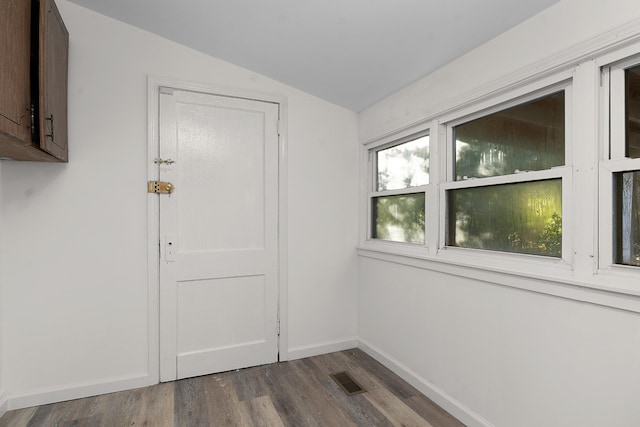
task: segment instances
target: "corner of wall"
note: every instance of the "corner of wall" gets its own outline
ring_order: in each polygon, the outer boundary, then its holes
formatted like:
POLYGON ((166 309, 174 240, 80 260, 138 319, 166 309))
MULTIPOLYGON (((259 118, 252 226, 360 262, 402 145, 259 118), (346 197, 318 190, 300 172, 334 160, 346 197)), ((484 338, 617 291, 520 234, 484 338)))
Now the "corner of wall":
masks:
POLYGON ((0 417, 1 417, 7 412, 8 408, 8 402, 5 391, 1 389, 0 390, 0 417))
POLYGON ((289 349, 287 354, 288 358, 287 360, 294 360, 324 354, 347 350, 358 347, 358 341, 357 337, 345 337, 347 338, 332 341, 328 341, 319 343, 315 343, 311 345, 297 347, 289 349))
POLYGON ((358 348, 385 366, 414 387, 419 391, 444 409, 466 425, 472 427, 494 427, 494 425, 485 419, 461 402, 418 374, 398 360, 371 344, 364 340, 360 339, 358 343, 358 348))

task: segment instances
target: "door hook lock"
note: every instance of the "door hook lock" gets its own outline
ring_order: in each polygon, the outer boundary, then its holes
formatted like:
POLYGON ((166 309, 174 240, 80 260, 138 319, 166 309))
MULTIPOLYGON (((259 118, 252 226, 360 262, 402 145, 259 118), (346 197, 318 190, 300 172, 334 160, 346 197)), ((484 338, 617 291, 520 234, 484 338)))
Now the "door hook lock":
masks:
POLYGON ((163 165, 162 164, 170 165, 175 163, 175 161, 171 159, 166 159, 156 158, 154 161, 155 164, 163 165))

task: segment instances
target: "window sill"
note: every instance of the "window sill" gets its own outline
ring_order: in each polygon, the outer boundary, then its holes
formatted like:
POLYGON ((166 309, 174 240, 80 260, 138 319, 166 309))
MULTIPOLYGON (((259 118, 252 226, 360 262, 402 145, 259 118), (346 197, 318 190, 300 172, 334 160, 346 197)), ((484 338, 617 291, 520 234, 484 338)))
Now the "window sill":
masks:
POLYGON ((640 269, 634 271, 628 268, 613 268, 583 277, 578 277, 569 265, 562 260, 542 257, 500 253, 487 253, 488 251, 467 250, 459 248, 447 248, 434 253, 424 246, 387 242, 366 242, 357 249, 360 257, 399 264, 473 280, 521 290, 640 313, 640 269))

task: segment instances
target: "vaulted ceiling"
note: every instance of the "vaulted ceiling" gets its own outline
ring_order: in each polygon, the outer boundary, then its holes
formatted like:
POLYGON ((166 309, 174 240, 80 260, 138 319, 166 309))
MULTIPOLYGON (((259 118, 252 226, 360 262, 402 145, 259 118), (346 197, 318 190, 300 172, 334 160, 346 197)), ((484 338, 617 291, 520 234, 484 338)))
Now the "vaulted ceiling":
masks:
POLYGON ((424 76, 559 1, 555 0, 147 0, 69 0, 77 4, 274 79, 357 112, 424 76))

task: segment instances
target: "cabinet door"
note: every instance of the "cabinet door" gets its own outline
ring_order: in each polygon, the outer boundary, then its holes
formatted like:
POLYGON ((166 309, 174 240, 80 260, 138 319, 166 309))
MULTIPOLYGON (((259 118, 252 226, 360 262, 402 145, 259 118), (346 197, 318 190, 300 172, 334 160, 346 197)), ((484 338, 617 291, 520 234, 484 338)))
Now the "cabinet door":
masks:
POLYGON ((29 144, 31 140, 30 83, 30 52, 31 2, 23 0, 3 0, 0 9, 0 26, 3 35, 0 39, 0 142, 12 141, 18 141, 29 144))
POLYGON ((57 8, 53 0, 41 0, 40 5, 39 84, 40 100, 40 148, 63 162, 68 162, 68 150, 67 107, 68 57, 69 35, 57 8))

